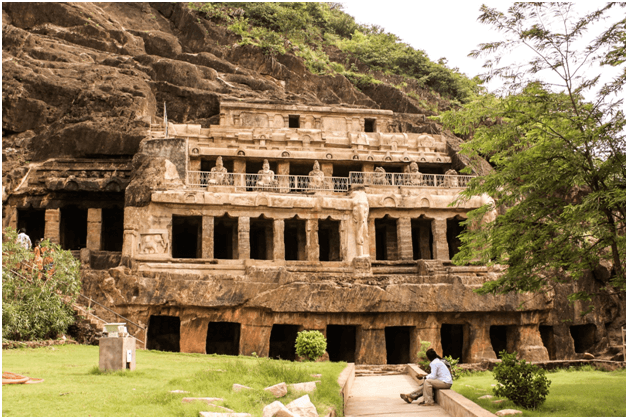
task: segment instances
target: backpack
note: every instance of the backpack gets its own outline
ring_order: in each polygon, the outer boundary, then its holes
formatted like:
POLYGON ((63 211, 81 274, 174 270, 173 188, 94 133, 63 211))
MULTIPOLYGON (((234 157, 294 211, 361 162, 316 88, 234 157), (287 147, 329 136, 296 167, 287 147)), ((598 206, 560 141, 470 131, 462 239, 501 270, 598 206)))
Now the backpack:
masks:
POLYGON ((453 382, 454 375, 452 371, 450 363, 446 360, 442 358, 439 359, 444 363, 448 370, 451 376, 453 382))

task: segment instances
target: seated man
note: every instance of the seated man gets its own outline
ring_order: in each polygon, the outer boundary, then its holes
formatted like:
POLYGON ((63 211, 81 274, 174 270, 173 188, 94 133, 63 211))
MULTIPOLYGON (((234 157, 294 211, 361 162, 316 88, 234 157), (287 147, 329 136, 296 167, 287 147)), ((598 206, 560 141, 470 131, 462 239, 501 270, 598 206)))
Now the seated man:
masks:
POLYGON ((420 379, 424 377, 423 384, 418 387, 420 388, 410 394, 400 394, 401 398, 408 403, 410 403, 423 395, 425 406, 434 406, 433 392, 433 388, 442 389, 450 389, 453 383, 452 377, 446 364, 440 358, 432 348, 427 350, 426 355, 430 362, 430 367, 431 373, 428 375, 419 377, 420 379))
POLYGON ((447 175, 445 184, 449 187, 457 187, 459 186, 458 179, 458 174, 456 170, 452 169, 450 169, 445 173, 446 177, 447 175))
POLYGON ((222 157, 219 156, 216 161, 216 166, 211 169, 208 180, 208 184, 213 185, 224 185, 228 184, 228 173, 227 169, 223 166, 223 162, 222 157))
POLYGON ((272 187, 276 186, 277 180, 276 182, 274 171, 270 170, 270 166, 268 161, 266 158, 263 162, 263 166, 262 170, 258 171, 258 175, 257 186, 264 188, 272 187))
POLYGON ((325 177, 324 173, 320 168, 318 161, 315 161, 313 168, 313 170, 309 172, 309 187, 315 189, 321 188, 324 183, 324 177, 325 177))
POLYGON ((406 177, 407 177, 407 185, 412 186, 420 186, 422 183, 422 175, 419 171, 418 165, 416 162, 412 162, 409 167, 410 170, 406 177))
POLYGON ((386 175, 386 170, 381 167, 377 167, 374 172, 372 176, 372 184, 375 185, 389 185, 390 183, 387 178, 386 175))

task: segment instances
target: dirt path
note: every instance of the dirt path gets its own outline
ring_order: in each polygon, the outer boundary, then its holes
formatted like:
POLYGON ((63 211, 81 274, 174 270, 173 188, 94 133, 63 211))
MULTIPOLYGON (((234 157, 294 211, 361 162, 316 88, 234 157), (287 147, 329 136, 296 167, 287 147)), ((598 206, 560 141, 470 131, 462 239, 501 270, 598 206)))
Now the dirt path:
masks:
POLYGON ((450 417, 444 409, 437 405, 431 407, 427 407, 414 403, 408 404, 399 397, 399 393, 407 393, 415 390, 418 386, 410 376, 405 375, 365 376, 356 377, 351 393, 344 410, 345 417, 450 417))

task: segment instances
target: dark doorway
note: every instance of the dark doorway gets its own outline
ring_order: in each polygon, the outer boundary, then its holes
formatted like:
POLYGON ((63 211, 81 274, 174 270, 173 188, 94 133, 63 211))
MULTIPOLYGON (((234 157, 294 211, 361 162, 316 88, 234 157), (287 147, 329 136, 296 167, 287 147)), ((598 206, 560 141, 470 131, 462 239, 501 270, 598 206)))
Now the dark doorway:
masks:
POLYGON ((202 216, 181 216, 173 215, 172 220, 172 258, 201 258, 202 223, 202 216))
POLYGON ((319 251, 319 261, 341 261, 340 246, 340 221, 334 221, 329 218, 325 220, 319 220, 318 227, 319 251))
POLYGON ((240 323, 226 322, 210 322, 208 325, 206 345, 206 353, 209 354, 234 355, 239 355, 240 331, 240 323))
POLYGON ((61 209, 60 232, 61 245, 64 250, 78 250, 86 247, 87 231, 87 211, 88 210, 70 206, 61 209))
POLYGON ((107 251, 122 251, 123 241, 124 219, 124 210, 121 208, 104 208, 102 211, 101 239, 102 245, 101 249, 107 251))
POLYGON ((296 325, 289 325, 276 324, 272 325, 269 348, 269 357, 279 359, 294 361, 296 357, 295 343, 300 326, 296 325))
POLYGON ((450 356, 453 358, 458 358, 461 362, 465 362, 462 358, 463 351, 464 333, 463 325, 455 324, 442 324, 441 329, 441 344, 443 351, 442 356, 450 356))
POLYGON ((508 351, 508 330, 509 326, 490 326, 490 338, 493 349, 497 357, 501 359, 500 352, 504 350, 508 351))
POLYGON ((146 349, 151 349, 172 352, 180 352, 180 321, 179 317, 169 316, 150 316, 147 335, 146 349))
POLYGON ((214 218, 214 259, 237 259, 237 248, 238 244, 237 240, 238 236, 238 219, 233 217, 224 216, 214 218))
POLYGON ((370 119, 366 118, 364 121, 364 132, 368 132, 370 133, 375 132, 375 119, 370 119))
POLYGON ((258 218, 250 218, 250 258, 260 260, 273 260, 273 220, 260 217, 258 218))
POLYGON ((584 325, 578 325, 570 326, 570 333, 574 341, 574 347, 576 353, 583 353, 588 351, 596 343, 595 338, 596 326, 593 324, 586 324, 584 325))
POLYGON ((421 217, 417 219, 412 219, 411 223, 412 233, 413 255, 413 260, 424 259, 433 259, 432 254, 433 239, 432 230, 432 220, 421 217))
POLYGON ((32 245, 34 246, 38 240, 44 238, 45 230, 45 209, 18 209, 18 222, 17 227, 18 231, 23 227, 31 240, 32 245))
POLYGON ((343 361, 348 362, 355 362, 356 342, 356 326, 338 325, 328 325, 326 330, 327 344, 327 351, 329 355, 330 361, 335 362, 343 361))
POLYGON ((397 220, 387 215, 383 218, 375 220, 376 258, 378 260, 398 260, 397 243, 397 220))
POLYGON ((285 220, 284 227, 285 260, 307 260, 306 247, 306 220, 300 220, 295 217, 295 218, 285 220))
POLYGON ((449 250, 449 258, 452 259, 459 251, 461 244, 459 237, 463 230, 464 230, 464 226, 461 225, 461 222, 466 221, 462 218, 458 216, 454 218, 447 220, 447 238, 449 250))
POLYGON ((300 116, 298 115, 289 115, 289 128, 300 128, 300 116))
POLYGON ((545 325, 540 325, 539 328, 543 344, 547 350, 550 360, 556 360, 556 347, 553 326, 545 325))
POLYGON ((398 326, 394 327, 385 327, 385 334, 387 357, 387 364, 404 364, 410 362, 410 336, 412 327, 408 326, 398 326))

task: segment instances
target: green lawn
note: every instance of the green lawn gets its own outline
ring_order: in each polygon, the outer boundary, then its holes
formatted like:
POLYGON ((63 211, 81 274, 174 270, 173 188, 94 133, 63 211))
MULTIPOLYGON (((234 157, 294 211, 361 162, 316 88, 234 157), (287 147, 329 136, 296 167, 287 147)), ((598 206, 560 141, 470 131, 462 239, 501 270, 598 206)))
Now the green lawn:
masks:
MULTIPOLYGON (((277 399, 262 388, 284 381, 288 384, 316 380, 309 374, 323 374, 316 391, 310 394, 310 398, 317 407, 319 415, 324 415, 328 406, 334 406, 338 414, 342 415, 342 405, 337 378, 347 364, 326 362, 322 363, 278 361, 263 358, 171 353, 155 351, 138 350, 136 356, 137 370, 103 374, 98 371, 98 346, 66 345, 32 349, 2 350, 2 370, 44 379, 44 383, 23 385, 5 385, 2 390, 2 416, 198 416, 200 411, 223 411, 198 402, 186 405, 181 402, 182 397, 222 397, 225 401, 215 403, 240 412, 247 412, 261 417, 263 407, 277 399), (247 385, 255 390, 234 393, 231 386, 235 383, 247 385), (188 390, 190 394, 173 394, 171 390, 188 390)), ((288 395, 280 399, 284 405, 303 394, 293 394, 289 389, 288 395)))
POLYGON ((548 372, 547 377, 551 381, 550 392, 544 404, 538 410, 527 410, 516 406, 506 399, 499 405, 492 402, 498 398, 480 400, 479 397, 489 394, 493 396, 491 384, 496 384, 491 372, 476 373, 469 376, 462 377, 454 382, 453 390, 463 395, 488 410, 494 412, 503 409, 516 409, 523 412, 521 416, 546 417, 626 417, 626 369, 610 372, 587 370, 563 370, 555 372, 548 372))

